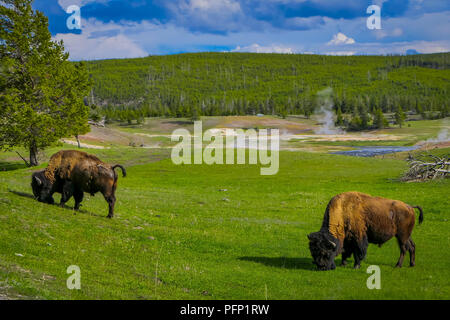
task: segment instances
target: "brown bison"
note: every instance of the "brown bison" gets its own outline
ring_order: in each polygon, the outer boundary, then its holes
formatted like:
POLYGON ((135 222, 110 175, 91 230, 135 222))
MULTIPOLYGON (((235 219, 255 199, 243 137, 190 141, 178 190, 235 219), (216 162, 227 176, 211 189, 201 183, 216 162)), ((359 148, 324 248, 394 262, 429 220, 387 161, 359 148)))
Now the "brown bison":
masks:
POLYGON ((98 192, 102 193, 109 206, 109 211, 108 218, 112 218, 114 214, 115 196, 115 191, 117 187, 118 176, 114 170, 118 167, 121 169, 124 177, 126 176, 126 170, 120 165, 116 165, 112 166, 103 162, 95 156, 80 151, 72 150, 64 150, 55 154, 51 157, 47 169, 36 172, 32 175, 32 185, 33 192, 38 201, 53 204, 53 195, 56 191, 62 194, 60 205, 63 206, 73 195, 75 200, 75 205, 74 209, 78 210, 83 199, 84 191, 92 195, 98 192))
POLYGON ((333 197, 327 206, 320 231, 308 235, 309 245, 313 260, 319 270, 330 270, 335 269, 334 258, 342 253, 342 265, 346 265, 346 259, 354 254, 354 268, 359 268, 361 262, 365 257, 369 243, 381 245, 393 237, 396 236, 400 249, 400 257, 396 266, 401 268, 407 250, 410 254, 410 266, 415 266, 415 245, 411 237, 412 230, 415 224, 415 215, 414 208, 420 210, 419 223, 423 222, 423 212, 420 207, 412 207, 400 201, 376 197, 357 192, 346 192, 333 197))

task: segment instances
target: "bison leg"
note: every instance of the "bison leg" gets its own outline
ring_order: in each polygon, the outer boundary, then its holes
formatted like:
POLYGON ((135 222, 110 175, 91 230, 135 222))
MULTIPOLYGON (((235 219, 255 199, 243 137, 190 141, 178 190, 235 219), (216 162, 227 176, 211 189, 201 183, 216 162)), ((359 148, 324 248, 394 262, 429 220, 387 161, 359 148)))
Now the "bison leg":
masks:
POLYGON ((112 185, 109 193, 105 194, 105 198, 108 203, 109 207, 109 213, 107 217, 111 219, 114 215, 114 208, 116 200, 115 193, 117 186, 117 180, 115 180, 112 185))
POLYGON ((116 181, 112 181, 111 185, 103 190, 102 192, 105 199, 108 202, 109 208, 108 218, 112 218, 114 215, 114 208, 116 200, 115 195, 115 191, 117 186, 116 181))
POLYGON ((108 203, 109 207, 109 212, 107 217, 110 218, 112 218, 114 215, 114 208, 116 199, 114 195, 109 196, 105 197, 105 199, 108 203))
POLYGON ((347 259, 351 256, 353 252, 353 248, 352 241, 344 240, 344 245, 342 255, 342 260, 341 265, 343 266, 347 265, 347 259))
POLYGON ((74 188, 72 183, 70 182, 66 182, 63 187, 61 200, 60 202, 60 206, 63 207, 64 207, 66 202, 71 198, 74 192, 74 188))
POLYGON ((398 261, 396 265, 396 267, 401 268, 403 263, 404 257, 408 248, 408 241, 410 240, 403 241, 402 239, 398 238, 397 238, 400 250, 400 256, 398 261))
POLYGON ((354 267, 355 269, 359 269, 362 261, 365 257, 367 253, 368 244, 368 240, 367 236, 364 236, 363 238, 358 241, 356 241, 354 252, 354 259, 355 257, 354 267))
POLYGON ((114 189, 109 192, 107 192, 103 193, 104 197, 108 204, 109 208, 108 218, 112 218, 114 215, 114 208, 116 199, 115 196, 115 191, 114 189))
POLYGON ((415 266, 415 244, 412 239, 411 236, 408 241, 408 248, 410 255, 410 265, 411 267, 415 266))
POLYGON ((342 260, 341 265, 343 266, 347 265, 347 259, 352 255, 352 251, 348 248, 345 248, 343 252, 342 253, 342 260))
POLYGON ((351 257, 351 256, 355 251, 356 246, 357 248, 357 243, 355 240, 349 239, 345 239, 344 242, 343 246, 342 259, 341 265, 343 266, 347 265, 347 259, 351 257))
POLYGON ((82 190, 76 189, 73 196, 74 196, 75 202, 74 210, 78 211, 79 209, 84 196, 84 192, 82 190))

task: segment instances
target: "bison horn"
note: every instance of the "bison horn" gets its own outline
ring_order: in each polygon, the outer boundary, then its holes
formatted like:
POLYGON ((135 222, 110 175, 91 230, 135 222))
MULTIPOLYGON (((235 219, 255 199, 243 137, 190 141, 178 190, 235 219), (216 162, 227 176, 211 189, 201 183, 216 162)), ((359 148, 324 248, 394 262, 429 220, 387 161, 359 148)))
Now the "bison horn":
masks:
POLYGON ((39 178, 35 176, 34 178, 38 184, 39 185, 43 184, 42 183, 42 182, 39 178))
POLYGON ((336 245, 333 241, 329 240, 329 242, 335 249, 336 247, 336 245))

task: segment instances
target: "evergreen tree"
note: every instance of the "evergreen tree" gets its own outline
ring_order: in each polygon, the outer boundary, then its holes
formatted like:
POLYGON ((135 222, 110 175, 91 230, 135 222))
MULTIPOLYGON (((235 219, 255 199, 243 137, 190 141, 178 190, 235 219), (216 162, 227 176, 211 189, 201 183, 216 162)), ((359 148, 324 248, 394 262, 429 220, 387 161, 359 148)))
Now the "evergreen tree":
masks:
POLYGON ((348 127, 347 129, 351 131, 357 131, 362 130, 362 121, 359 115, 359 111, 357 107, 355 106, 353 110, 352 117, 348 125, 348 127))
POLYGON ((402 128, 402 126, 406 118, 406 116, 401 106, 398 106, 394 116, 395 118, 396 124, 399 125, 400 128, 402 128))
POLYGON ((200 120, 200 112, 198 108, 196 107, 192 107, 191 110, 191 116, 190 118, 192 122, 200 120))
POLYGON ((374 124, 375 128, 380 129, 390 126, 384 115, 381 108, 378 108, 375 113, 374 118, 374 124))
POLYGON ((32 10, 32 0, 5 0, 0 3, 0 74, 0 149, 10 149, 20 146, 26 147, 29 151, 30 166, 38 166, 38 150, 49 146, 63 137, 86 133, 89 129, 87 122, 90 109, 85 105, 83 99, 90 93, 90 82, 84 64, 74 64, 68 61, 68 54, 64 52, 63 42, 53 42, 48 27, 48 19, 41 12, 32 10))
POLYGON ((447 104, 442 104, 441 108, 440 109, 440 113, 439 117, 442 118, 446 118, 449 114, 449 109, 447 104))
POLYGON ((343 126, 344 124, 344 120, 343 116, 340 105, 337 109, 336 114, 336 120, 335 125, 338 126, 343 126))
POLYGON ((364 130, 368 129, 369 125, 369 120, 370 120, 369 116, 368 111, 364 104, 359 104, 359 116, 361 120, 361 130, 364 130))

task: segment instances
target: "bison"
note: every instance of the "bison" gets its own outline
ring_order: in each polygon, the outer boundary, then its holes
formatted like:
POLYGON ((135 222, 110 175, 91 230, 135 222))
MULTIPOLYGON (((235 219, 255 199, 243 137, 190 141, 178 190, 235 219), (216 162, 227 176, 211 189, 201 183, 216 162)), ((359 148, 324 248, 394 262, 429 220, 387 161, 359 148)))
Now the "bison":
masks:
POLYGON ((423 222, 423 210, 418 206, 413 207, 400 201, 376 197, 357 192, 346 192, 332 198, 326 209, 321 229, 317 232, 308 235, 310 249, 314 264, 321 270, 335 270, 335 257, 342 253, 342 265, 346 265, 346 261, 353 253, 354 257, 354 268, 359 268, 362 261, 365 257, 369 243, 381 245, 396 236, 400 249, 400 257, 395 267, 401 267, 407 250, 410 255, 410 266, 415 266, 415 245, 411 237, 412 230, 415 224, 415 215, 414 208, 420 210, 419 224, 423 222))
POLYGON ((112 166, 103 162, 95 156, 80 151, 72 150, 62 150, 52 156, 46 169, 41 171, 35 172, 32 176, 32 181, 31 185, 35 196, 38 201, 53 204, 53 194, 56 192, 62 193, 60 205, 63 206, 73 195, 75 200, 75 205, 74 209, 78 210, 83 199, 84 191, 92 195, 98 192, 102 193, 109 206, 108 218, 112 218, 114 214, 115 197, 115 193, 118 177, 115 171, 117 167, 121 169, 124 177, 126 176, 126 171, 124 167, 119 164, 112 166))

